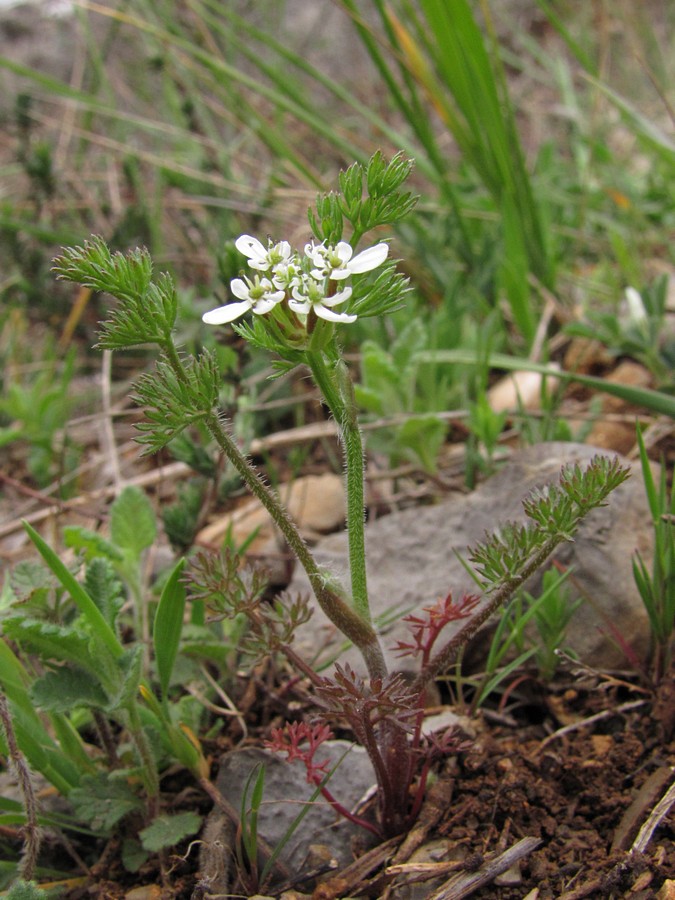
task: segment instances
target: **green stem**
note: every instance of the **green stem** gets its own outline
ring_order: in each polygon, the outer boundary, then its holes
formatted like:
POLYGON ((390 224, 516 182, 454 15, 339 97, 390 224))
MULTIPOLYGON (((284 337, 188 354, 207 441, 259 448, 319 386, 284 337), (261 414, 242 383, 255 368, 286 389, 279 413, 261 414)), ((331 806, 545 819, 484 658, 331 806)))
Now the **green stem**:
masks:
MULTIPOLYGON (((358 609, 353 609, 329 584, 326 575, 319 567, 289 514, 272 491, 266 485, 226 430, 217 414, 212 410, 206 411, 204 424, 223 453, 234 467, 250 491, 260 502, 272 518, 305 571, 320 607, 330 620, 361 652, 371 678, 384 677, 387 673, 383 652, 369 615, 365 590, 365 553, 363 547, 363 457, 358 429, 354 429, 358 437, 360 486, 357 501, 360 505, 361 559, 363 570, 363 583, 366 614, 361 616, 358 609)), ((187 382, 182 361, 171 340, 161 346, 176 375, 183 383, 187 382)))
POLYGON ((467 644, 480 628, 500 607, 506 603, 531 575, 538 571, 558 545, 569 539, 563 534, 556 534, 546 540, 544 544, 537 550, 523 566, 520 572, 504 582, 494 591, 481 610, 471 617, 467 624, 424 666, 412 684, 412 690, 422 692, 425 686, 438 675, 448 669, 455 659, 457 652, 467 644))
POLYGON ((379 641, 370 621, 359 616, 339 594, 328 585, 326 577, 317 564, 293 521, 278 499, 266 485, 228 434, 215 414, 210 414, 205 420, 206 427, 220 448, 240 475, 251 492, 267 510, 306 572, 318 603, 324 612, 343 634, 357 646, 362 653, 371 677, 383 677, 387 671, 379 641))
POLYGON ((352 602, 355 610, 362 620, 372 626, 367 586, 365 540, 364 455, 361 434, 357 419, 351 379, 343 361, 335 351, 335 359, 328 365, 324 353, 307 351, 307 360, 313 376, 323 395, 325 400, 339 427, 345 449, 347 488, 347 526, 352 602))

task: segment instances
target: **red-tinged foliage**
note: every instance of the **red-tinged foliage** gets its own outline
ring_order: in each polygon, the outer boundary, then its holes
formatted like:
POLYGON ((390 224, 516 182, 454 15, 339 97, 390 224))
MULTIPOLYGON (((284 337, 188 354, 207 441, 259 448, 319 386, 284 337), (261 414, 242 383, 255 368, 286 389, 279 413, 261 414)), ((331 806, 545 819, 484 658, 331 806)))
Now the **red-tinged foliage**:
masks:
POLYGON ((411 614, 402 620, 410 626, 412 640, 411 644, 399 640, 395 649, 399 656, 422 656, 422 666, 426 665, 431 656, 431 652, 438 637, 444 628, 452 622, 468 618, 480 601, 480 597, 476 595, 465 594, 460 601, 455 602, 450 592, 444 599, 440 599, 433 606, 424 608, 425 618, 411 614))

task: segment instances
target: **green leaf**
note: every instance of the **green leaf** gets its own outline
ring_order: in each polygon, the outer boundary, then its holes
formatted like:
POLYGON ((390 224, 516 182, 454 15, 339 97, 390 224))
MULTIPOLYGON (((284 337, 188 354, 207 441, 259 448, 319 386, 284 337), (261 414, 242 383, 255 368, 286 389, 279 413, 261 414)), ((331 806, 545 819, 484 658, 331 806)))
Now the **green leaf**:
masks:
POLYGON ((215 355, 204 351, 197 359, 190 357, 182 361, 184 378, 179 377, 167 357, 160 358, 153 373, 142 376, 135 385, 137 402, 146 408, 146 422, 142 422, 136 427, 142 436, 137 439, 139 443, 146 445, 146 453, 156 452, 178 436, 186 427, 209 416, 217 406, 221 382, 221 375, 215 355))
POLYGON ((25 669, 4 640, 0 640, 0 686, 9 699, 12 718, 19 745, 27 759, 31 768, 39 772, 63 794, 67 795, 72 787, 79 782, 79 773, 70 760, 64 755, 46 730, 31 701, 28 690, 31 679, 25 669))
POLYGON ((140 558, 142 552, 152 544, 156 537, 157 529, 154 511, 150 502, 142 490, 134 486, 127 486, 110 507, 110 528, 112 541, 119 548, 128 552, 136 559, 140 558))
POLYGON ((143 657, 143 646, 139 643, 134 646, 125 650, 124 655, 116 661, 120 673, 119 688, 116 696, 110 698, 109 710, 113 711, 119 708, 124 708, 136 702, 138 696, 142 673, 143 657))
POLYGON ((97 673, 99 664, 97 654, 91 655, 91 636, 83 633, 73 626, 64 626, 51 622, 19 616, 11 616, 4 621, 4 633, 22 646, 27 646, 44 660, 53 660, 76 663, 86 668, 92 673, 97 673))
POLYGON ((69 798, 73 805, 76 817, 90 824, 93 829, 109 834, 117 824, 127 815, 142 808, 142 802, 126 781, 119 778, 112 778, 107 774, 101 773, 95 776, 88 775, 83 777, 81 785, 70 793, 69 798))
POLYGON ((115 572, 112 564, 107 558, 95 557, 88 565, 85 573, 84 586, 110 626, 114 629, 116 620, 124 601, 123 587, 115 572))
POLYGON ((55 586, 56 582, 53 576, 46 567, 32 560, 22 560, 14 568, 9 579, 11 588, 17 600, 22 603, 29 601, 40 603, 46 596, 49 590, 55 586))
POLYGON ((200 829, 203 820, 198 814, 191 812, 184 812, 172 816, 166 815, 159 816, 147 827, 141 831, 139 835, 144 848, 152 853, 174 846, 186 837, 193 835, 200 829))
POLYGON ((92 679, 91 674, 82 669, 64 666, 49 672, 37 679, 33 685, 31 692, 31 696, 37 707, 48 711, 66 713, 77 707, 88 707, 101 710, 106 710, 108 705, 108 699, 101 685, 92 679))
POLYGON ((418 416, 408 419, 399 429, 397 433, 397 441, 401 446, 410 450, 419 461, 426 472, 432 473, 436 471, 438 454, 444 441, 447 430, 447 424, 437 417, 432 415, 418 416))
POLYGON ((154 652, 162 695, 166 700, 173 668, 178 650, 183 624, 186 596, 185 586, 181 580, 185 562, 182 558, 173 569, 162 591, 154 622, 153 637, 154 652))
POLYGON ((94 637, 101 642, 114 657, 121 657, 123 649, 117 637, 94 602, 57 555, 33 528, 25 521, 24 527, 43 558, 51 570, 79 608, 81 612, 91 625, 94 637))
POLYGON ((99 346, 108 349, 120 349, 146 343, 164 344, 170 337, 177 314, 177 299, 174 282, 167 274, 160 274, 156 281, 152 281, 152 261, 146 249, 131 250, 126 254, 112 253, 101 238, 94 237, 82 246, 65 248, 62 256, 55 259, 53 268, 59 278, 81 284, 96 290, 107 292, 122 301, 109 320, 103 324, 99 346))
POLYGON ((112 542, 95 532, 80 526, 66 526, 63 530, 63 537, 66 546, 82 553, 84 559, 88 562, 97 557, 104 557, 114 562, 120 562, 123 557, 119 550, 112 542))
POLYGON ((122 844, 122 850, 121 854, 122 862, 126 870, 132 873, 138 872, 141 867, 149 858, 149 854, 141 845, 138 841, 132 838, 125 838, 122 844))
POLYGON ((33 881, 27 882, 21 879, 13 884, 5 895, 8 900, 49 900, 51 894, 41 889, 33 881))

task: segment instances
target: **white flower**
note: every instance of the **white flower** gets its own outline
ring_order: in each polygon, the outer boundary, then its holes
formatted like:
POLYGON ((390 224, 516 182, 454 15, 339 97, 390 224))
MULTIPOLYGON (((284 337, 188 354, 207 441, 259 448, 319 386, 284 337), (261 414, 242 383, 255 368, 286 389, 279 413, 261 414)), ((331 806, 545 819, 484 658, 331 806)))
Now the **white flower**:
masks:
POLYGON ((312 242, 305 245, 305 254, 310 260, 314 268, 310 274, 316 278, 328 277, 335 280, 343 280, 354 274, 361 274, 376 268, 382 264, 388 255, 389 249, 387 243, 381 243, 362 251, 352 258, 353 249, 347 242, 341 241, 336 246, 323 244, 317 245, 312 242))
POLYGON ((328 297, 325 296, 325 291, 321 282, 310 276, 305 275, 302 279, 298 279, 292 288, 292 297, 289 301, 289 306, 294 312, 305 315, 312 310, 319 317, 331 322, 344 323, 350 323, 356 320, 357 316, 344 313, 336 313, 331 308, 347 301, 351 296, 353 290, 349 287, 328 297))
POLYGON ((301 272, 300 261, 296 254, 274 265, 272 269, 272 280, 275 287, 286 290, 290 289, 300 276, 301 272))
POLYGON ((250 310, 254 313, 260 315, 268 313, 278 303, 284 298, 285 294, 284 290, 276 290, 272 282, 267 278, 256 275, 253 281, 246 279, 233 279, 230 285, 232 293, 242 301, 227 304, 204 314, 202 320, 207 324, 218 325, 231 322, 240 317, 250 310))
POLYGON ((267 248, 256 238, 243 234, 235 242, 235 247, 244 255, 248 257, 248 264, 250 268, 265 272, 277 265, 287 262, 291 257, 292 252, 289 242, 282 241, 274 245, 270 242, 267 248))

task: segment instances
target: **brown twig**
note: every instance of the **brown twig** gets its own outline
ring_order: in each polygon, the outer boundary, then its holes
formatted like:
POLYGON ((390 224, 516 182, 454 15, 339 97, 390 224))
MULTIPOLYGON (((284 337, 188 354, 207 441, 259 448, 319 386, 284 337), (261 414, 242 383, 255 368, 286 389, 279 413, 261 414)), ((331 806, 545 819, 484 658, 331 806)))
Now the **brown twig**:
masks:
POLYGON ((428 900, 459 900, 470 895, 482 887, 492 882, 499 875, 511 868, 520 860, 535 850, 541 843, 541 839, 533 837, 524 837, 510 848, 488 860, 476 872, 465 872, 454 876, 444 885, 430 896, 428 900))

